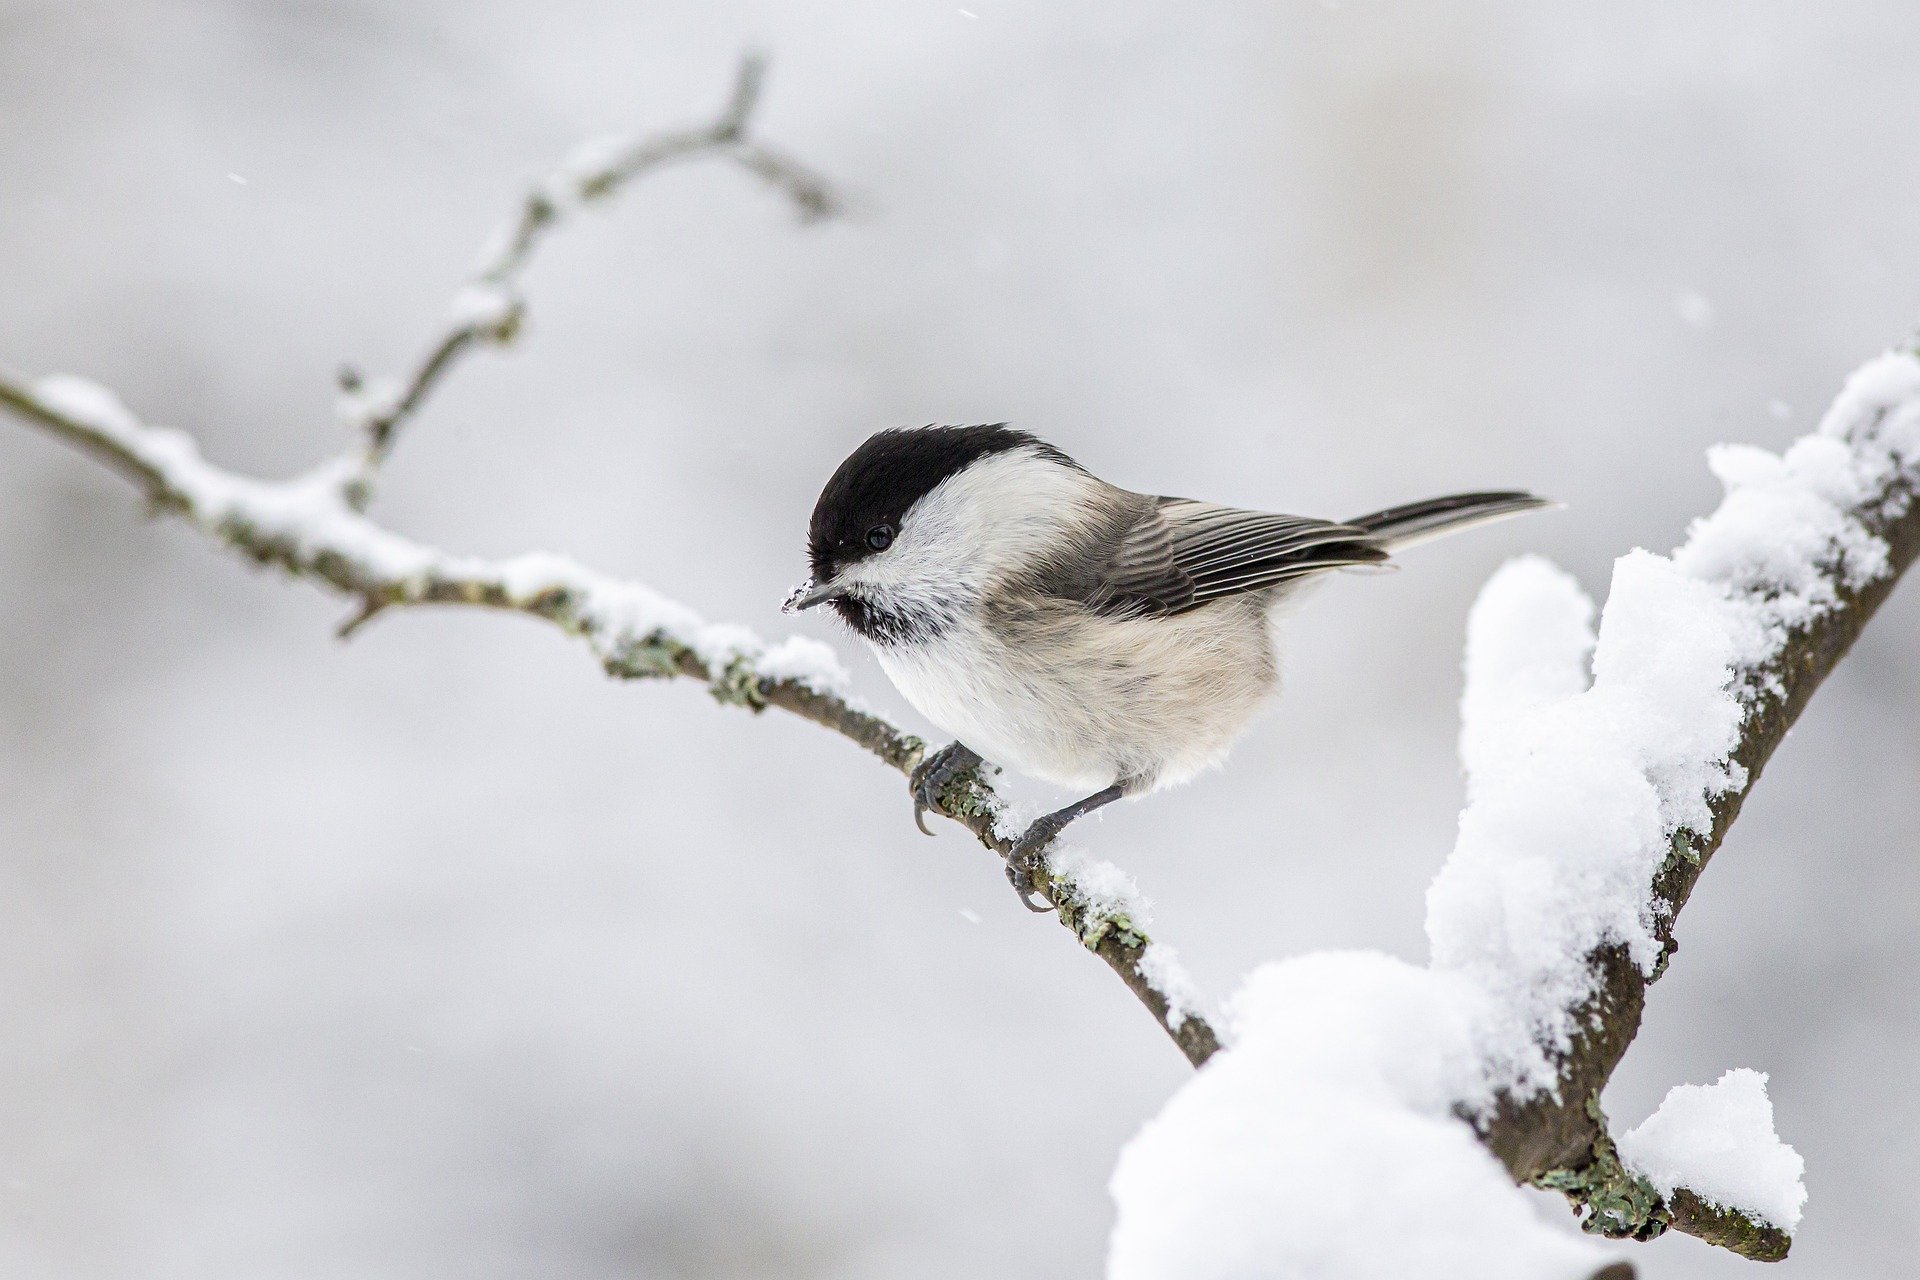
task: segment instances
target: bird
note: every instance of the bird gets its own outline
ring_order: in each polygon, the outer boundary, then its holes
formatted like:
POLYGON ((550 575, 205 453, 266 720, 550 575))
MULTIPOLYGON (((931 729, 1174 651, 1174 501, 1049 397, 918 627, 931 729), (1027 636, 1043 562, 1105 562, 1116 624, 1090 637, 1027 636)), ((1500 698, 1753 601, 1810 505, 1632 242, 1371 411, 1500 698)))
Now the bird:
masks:
POLYGON ((1034 881, 1045 848, 1073 821, 1112 802, 1176 786, 1221 763, 1279 684, 1276 621, 1309 585, 1336 570, 1378 568, 1409 545, 1554 503, 1520 490, 1460 493, 1330 521, 1137 492, 1108 483, 1041 438, 1003 424, 890 428, 865 439, 832 473, 813 508, 806 537, 810 576, 786 600, 789 613, 826 605, 872 648, 884 672, 910 705, 955 741, 916 767, 910 785, 919 827, 946 787, 987 761, 1084 795, 1029 824, 1007 852, 1007 874, 1025 906, 1051 910, 1034 881))

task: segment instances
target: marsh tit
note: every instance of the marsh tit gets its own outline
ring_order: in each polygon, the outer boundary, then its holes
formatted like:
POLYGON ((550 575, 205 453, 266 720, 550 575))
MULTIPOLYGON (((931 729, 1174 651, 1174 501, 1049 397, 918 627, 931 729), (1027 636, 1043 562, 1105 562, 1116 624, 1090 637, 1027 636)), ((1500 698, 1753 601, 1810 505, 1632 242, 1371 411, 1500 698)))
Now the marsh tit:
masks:
POLYGON ((1031 823, 1008 857, 1008 876, 1031 908, 1039 854, 1070 821, 1114 801, 1178 784, 1221 762, 1278 681, 1274 614, 1311 582, 1332 570, 1381 566, 1398 550, 1434 537, 1550 504, 1519 490, 1457 494, 1332 522, 1138 493, 1103 482, 1054 446, 1004 425, 883 430, 859 446, 829 479, 811 515, 808 546, 812 576, 786 602, 790 611, 826 604, 872 646, 885 673, 915 709, 958 740, 922 764, 912 779, 917 823, 956 778, 990 760, 1086 796, 1031 823))

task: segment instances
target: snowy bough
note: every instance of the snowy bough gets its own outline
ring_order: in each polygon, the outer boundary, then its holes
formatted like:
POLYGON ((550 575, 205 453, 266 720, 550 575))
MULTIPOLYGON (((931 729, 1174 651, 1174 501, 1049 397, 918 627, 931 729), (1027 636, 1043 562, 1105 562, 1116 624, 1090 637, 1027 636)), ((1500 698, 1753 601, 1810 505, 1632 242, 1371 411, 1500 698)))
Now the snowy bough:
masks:
MULTIPOLYGON (((1736 1068, 1711 1085, 1680 1085, 1643 1125, 1615 1136, 1598 1100, 1637 1031, 1647 991, 1674 954, 1676 919, 1772 751, 1920 549, 1920 356, 1896 350, 1858 370, 1817 429, 1780 455, 1729 445, 1709 457, 1728 495, 1670 557, 1635 551, 1620 558, 1602 611, 1568 576, 1537 558, 1511 562, 1486 586, 1470 617, 1460 751, 1469 786, 1456 844, 1428 894, 1428 965, 1367 953, 1321 953, 1267 965, 1247 978, 1216 1027, 1169 946, 1149 940, 1147 910, 1126 874, 1077 850, 1050 849, 1043 893, 1079 942, 1109 964, 1199 1071, 1123 1151, 1111 1185, 1119 1212, 1109 1255, 1113 1280, 1471 1275, 1489 1280, 1617 1280, 1632 1273, 1619 1248, 1558 1230, 1539 1219, 1520 1184, 1561 1190, 1594 1234, 1642 1239, 1677 1229, 1757 1259, 1784 1258, 1805 1199, 1799 1157, 1775 1135, 1763 1074, 1736 1068)), ((165 511, 240 554, 340 592, 356 604, 343 635, 388 609, 431 604, 469 605, 534 615, 585 641, 611 676, 697 678, 725 705, 790 711, 842 735, 903 774, 920 762, 926 745, 854 702, 834 654, 804 638, 774 642, 551 554, 489 561, 453 554, 389 531, 367 515, 380 469, 410 418, 470 351, 512 341, 525 315, 518 281, 547 232, 670 161, 727 160, 773 188, 809 220, 835 212, 829 185, 749 132, 762 67, 748 59, 721 115, 700 129, 592 142, 532 191, 494 242, 408 377, 343 380, 341 413, 355 437, 345 453, 288 482, 242 477, 204 460, 189 435, 144 423, 106 389, 77 378, 0 376, 0 406, 119 471, 165 511)), ((1003 856, 1019 824, 985 777, 963 775, 940 797, 942 809, 1003 856)))
POLYGON ((1371 954, 1318 954, 1270 965, 1252 974, 1231 1003, 1227 1051, 1214 1058, 1124 1152, 1112 1186, 1121 1211, 1111 1254, 1115 1280, 1258 1275, 1580 1277, 1604 1273, 1606 1253, 1537 1222, 1513 1182, 1564 1190, 1595 1233, 1646 1239, 1674 1227, 1760 1260, 1784 1258, 1804 1200, 1800 1159, 1775 1136, 1762 1075, 1736 1070, 1711 1087, 1677 1087, 1653 1118, 1615 1142, 1598 1098, 1637 1030, 1646 992, 1673 953, 1675 920, 1771 751, 1920 547, 1920 358, 1896 351, 1857 371, 1819 427, 1780 456, 1744 446, 1722 446, 1709 458, 1728 495, 1670 558, 1637 550, 1619 559, 1596 634, 1593 605, 1568 576, 1535 557, 1510 562, 1485 587, 1470 616, 1460 749, 1469 787, 1455 848, 1428 893, 1429 966, 1371 954))

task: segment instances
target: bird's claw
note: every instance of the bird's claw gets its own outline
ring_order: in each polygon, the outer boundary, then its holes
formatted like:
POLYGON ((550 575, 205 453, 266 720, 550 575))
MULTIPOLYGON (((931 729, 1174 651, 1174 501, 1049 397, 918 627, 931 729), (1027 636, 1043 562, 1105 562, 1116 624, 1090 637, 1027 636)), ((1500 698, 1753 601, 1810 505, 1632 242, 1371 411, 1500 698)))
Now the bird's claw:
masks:
MULTIPOLYGON (((1025 908, 1036 913, 1047 913, 1055 908, 1042 887, 1043 852, 1072 818, 1072 811, 1063 811, 1038 818, 1015 841, 1006 854, 1006 874, 1025 908)), ((981 768, 982 757, 957 741, 921 761, 913 770, 909 779, 916 825, 923 834, 933 835, 924 819, 929 812, 951 817, 941 800, 967 774, 981 768)))
POLYGON ((1006 862, 1006 875, 1024 907, 1037 914, 1044 914, 1054 910, 1054 904, 1040 889, 1036 874, 1042 870, 1043 862, 1041 855, 1046 847, 1058 834, 1063 825, 1044 817, 1031 824, 1008 851, 1006 862))
POLYGON ((962 775, 981 766, 982 758, 959 742, 954 742, 921 762, 910 774, 910 788, 914 803, 914 820, 921 833, 930 836, 934 834, 923 820, 928 811, 946 816, 939 797, 962 775))

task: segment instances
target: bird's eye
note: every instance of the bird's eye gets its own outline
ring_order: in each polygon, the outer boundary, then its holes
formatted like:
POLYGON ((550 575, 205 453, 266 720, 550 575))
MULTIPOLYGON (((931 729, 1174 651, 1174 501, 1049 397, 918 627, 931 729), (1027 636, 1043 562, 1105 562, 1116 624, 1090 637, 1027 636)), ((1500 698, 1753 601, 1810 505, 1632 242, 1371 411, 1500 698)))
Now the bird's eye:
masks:
POLYGON ((875 552, 884 551, 891 545, 895 535, 893 528, 886 524, 880 524, 869 529, 865 536, 866 545, 875 552))

